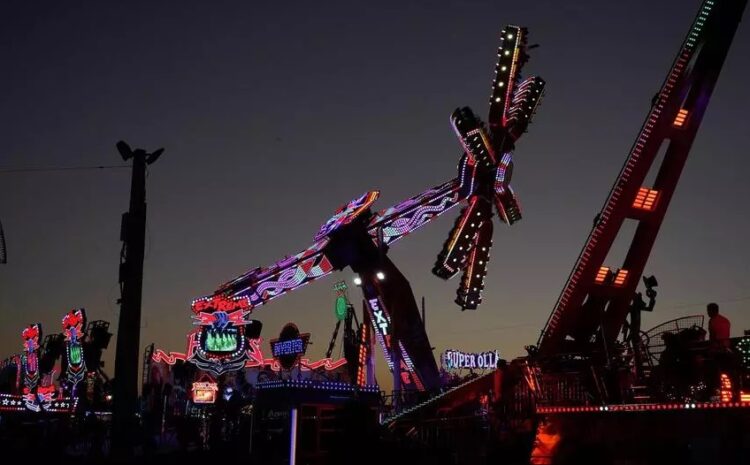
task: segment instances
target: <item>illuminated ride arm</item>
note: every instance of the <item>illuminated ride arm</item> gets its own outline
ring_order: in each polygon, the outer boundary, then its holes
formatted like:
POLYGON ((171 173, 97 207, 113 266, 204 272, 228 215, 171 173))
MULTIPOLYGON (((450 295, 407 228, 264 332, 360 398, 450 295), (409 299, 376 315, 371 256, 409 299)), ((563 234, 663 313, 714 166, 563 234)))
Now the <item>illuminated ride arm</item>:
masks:
POLYGON ((256 268, 221 286, 213 295, 200 298, 195 300, 192 305, 193 311, 197 313, 210 309, 228 311, 238 310, 251 311, 255 308, 273 299, 331 273, 333 269, 328 259, 322 251, 329 241, 325 238, 298 254, 284 259, 266 268, 256 268))
POLYGON ((509 184, 512 173, 512 152, 514 143, 526 129, 541 97, 545 82, 540 78, 533 76, 521 81, 519 72, 528 59, 526 52, 527 29, 515 26, 507 26, 503 29, 496 68, 496 76, 493 83, 489 114, 490 132, 484 129, 468 108, 456 110, 450 119, 460 139, 472 136, 480 137, 484 153, 476 152, 473 156, 464 142, 464 154, 460 161, 458 177, 376 214, 370 225, 370 233, 377 241, 378 229, 382 229, 383 245, 389 245, 452 208, 475 193, 481 180, 476 175, 484 169, 495 174, 493 180, 485 179, 485 183, 494 182, 497 194, 502 197, 496 204, 501 217, 508 225, 520 218, 520 211, 509 184), (455 126, 457 113, 469 119, 471 127, 462 132, 455 126), (501 156, 496 155, 497 147, 501 156))
POLYGON ((389 208, 376 213, 369 224, 369 233, 377 243, 378 234, 382 234, 383 245, 389 245, 409 234, 452 208, 465 198, 460 191, 460 180, 456 178, 426 191, 389 208))
POLYGON ((190 333, 187 359, 201 369, 220 375, 225 372, 234 371, 245 367, 252 354, 252 341, 260 335, 261 323, 247 318, 254 308, 297 288, 331 273, 334 269, 322 250, 329 240, 325 239, 314 243, 311 247, 294 256, 286 258, 267 268, 257 268, 223 285, 212 295, 197 299, 192 303, 193 317, 196 330, 190 333))
POLYGON ((533 76, 522 80, 519 72, 528 59, 526 48, 526 29, 515 26, 506 26, 502 33, 492 90, 488 118, 488 127, 467 108, 459 108, 451 116, 451 122, 465 153, 459 166, 460 192, 469 204, 463 208, 437 258, 433 271, 435 275, 447 280, 463 270, 463 275, 458 288, 456 302, 463 309, 476 309, 480 303, 492 240, 492 208, 493 204, 502 221, 510 225, 521 219, 521 211, 517 198, 510 185, 513 168, 512 154, 517 140, 525 131, 541 99, 545 83, 541 78, 533 76))

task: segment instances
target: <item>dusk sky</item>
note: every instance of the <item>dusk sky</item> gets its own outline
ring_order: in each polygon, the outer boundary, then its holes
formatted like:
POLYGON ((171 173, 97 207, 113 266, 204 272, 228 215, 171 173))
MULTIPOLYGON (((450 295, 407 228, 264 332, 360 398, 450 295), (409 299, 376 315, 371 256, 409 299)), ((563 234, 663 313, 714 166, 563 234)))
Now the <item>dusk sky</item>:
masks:
MULTIPOLYGON (((524 71, 547 80, 547 94, 531 126, 516 148, 513 184, 524 208, 524 219, 511 228, 497 224, 483 304, 477 312, 463 312, 453 303, 457 283, 438 280, 429 271, 458 212, 452 211, 394 246, 389 255, 409 279, 416 296, 427 296, 427 331, 437 353, 448 348, 479 351, 498 349, 506 359, 525 353, 522 346, 535 343, 598 213, 698 8, 699 0, 568 1, 316 2, 53 2, 8 0, 0 3, 0 170, 123 164, 114 147, 119 139, 149 150, 166 147, 164 155, 148 170, 148 224, 141 343, 183 352, 190 323, 189 302, 253 267, 269 265, 308 246, 322 223, 342 204, 370 189, 380 189, 379 210, 454 177, 460 150, 447 118, 457 106, 469 106, 485 119, 500 29, 507 23, 529 27, 530 44, 539 43, 524 71)), ((21 350, 20 330, 30 322, 42 322, 46 333, 59 332, 62 314, 73 307, 85 307, 90 319, 110 320, 116 333, 120 215, 127 209, 130 169, 14 173, 0 172, 0 217, 8 246, 8 263, 0 266, 0 358, 21 350)), ((733 336, 750 327, 750 222, 747 203, 750 199, 750 117, 750 27, 741 24, 645 272, 659 278, 657 310, 644 316, 644 329, 678 316, 705 313, 705 303, 716 300, 732 323, 733 336)), ((252 316, 263 321, 265 340, 276 336, 284 323, 294 320, 303 332, 312 332, 311 358, 323 357, 335 323, 333 283, 353 276, 348 269, 258 308, 252 316)), ((104 371, 113 374, 114 338, 104 371)), ((360 295, 354 288, 349 293, 359 308, 360 295)))

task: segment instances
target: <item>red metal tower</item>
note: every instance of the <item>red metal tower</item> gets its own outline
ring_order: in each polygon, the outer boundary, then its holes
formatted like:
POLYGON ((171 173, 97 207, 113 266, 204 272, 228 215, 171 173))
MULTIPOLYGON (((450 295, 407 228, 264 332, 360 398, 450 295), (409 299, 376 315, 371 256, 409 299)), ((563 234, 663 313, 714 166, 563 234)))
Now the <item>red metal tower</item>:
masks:
POLYGON ((601 211, 596 218, 594 226, 538 341, 539 354, 543 356, 584 350, 592 342, 600 346, 615 340, 625 320, 630 304, 678 181, 746 4, 747 0, 704 0, 659 93, 654 98, 652 106, 621 171, 601 211), (638 223, 623 264, 604 263, 627 218, 638 223), (660 152, 665 154, 660 165, 652 168, 658 170, 653 185, 643 185, 660 152))

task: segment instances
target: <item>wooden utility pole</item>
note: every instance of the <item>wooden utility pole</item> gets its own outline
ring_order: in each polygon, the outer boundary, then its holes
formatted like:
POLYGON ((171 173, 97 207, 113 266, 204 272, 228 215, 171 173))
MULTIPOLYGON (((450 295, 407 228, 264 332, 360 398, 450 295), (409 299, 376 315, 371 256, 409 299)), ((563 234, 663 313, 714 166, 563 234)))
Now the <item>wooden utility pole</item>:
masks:
POLYGON ((119 279, 121 287, 120 311, 117 338, 113 397, 112 454, 119 457, 127 457, 133 455, 133 447, 138 425, 137 415, 138 409, 138 369, 141 352, 140 343, 141 308, 146 220, 146 195, 145 188, 146 166, 151 164, 162 154, 163 148, 149 154, 143 149, 132 150, 125 142, 121 141, 116 145, 124 161, 133 158, 131 189, 129 211, 122 216, 121 237, 122 245, 119 279))

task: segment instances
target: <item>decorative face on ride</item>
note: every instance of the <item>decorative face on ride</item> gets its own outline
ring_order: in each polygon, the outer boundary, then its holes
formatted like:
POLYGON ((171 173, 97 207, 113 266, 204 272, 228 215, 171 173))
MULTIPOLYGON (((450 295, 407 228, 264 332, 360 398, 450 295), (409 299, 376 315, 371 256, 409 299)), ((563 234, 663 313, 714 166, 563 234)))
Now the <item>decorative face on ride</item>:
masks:
POLYGON ((222 373, 241 369, 248 358, 247 350, 248 346, 247 342, 246 325, 253 324, 260 326, 259 322, 247 319, 249 312, 241 309, 228 311, 209 308, 205 311, 197 310, 193 316, 194 322, 199 328, 195 335, 194 348, 190 361, 202 369, 218 375, 222 373))
POLYGON ((66 377, 68 382, 74 387, 84 378, 86 369, 85 359, 83 355, 82 339, 86 323, 85 310, 81 308, 72 310, 66 314, 62 320, 62 327, 65 338, 67 362, 66 377))
POLYGON ((321 228, 314 238, 315 242, 321 240, 345 225, 350 223, 358 217, 372 205, 379 196, 379 191, 369 191, 340 208, 336 212, 321 228))

